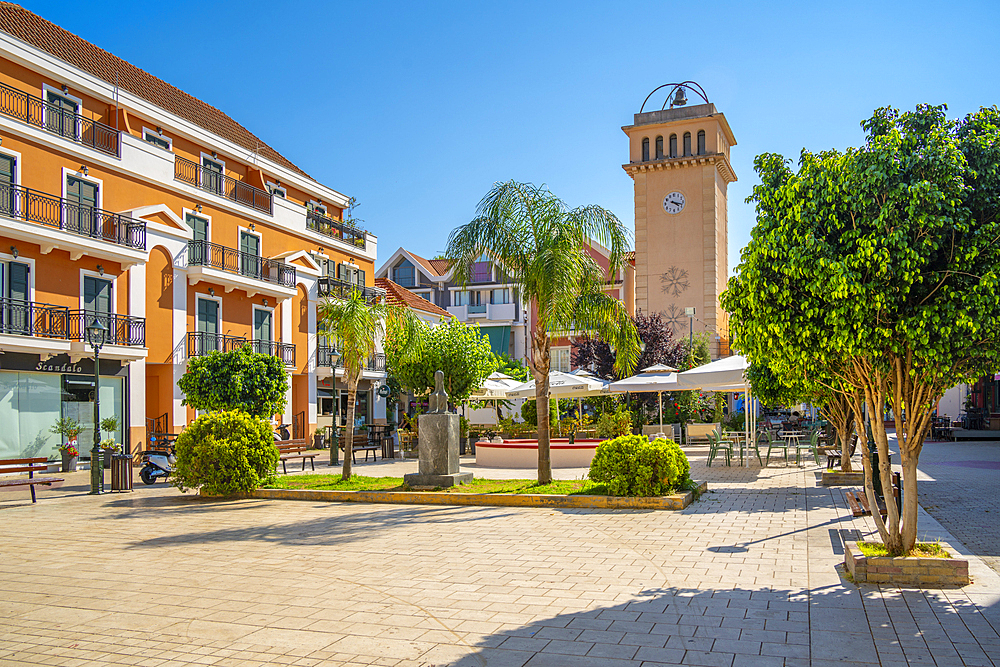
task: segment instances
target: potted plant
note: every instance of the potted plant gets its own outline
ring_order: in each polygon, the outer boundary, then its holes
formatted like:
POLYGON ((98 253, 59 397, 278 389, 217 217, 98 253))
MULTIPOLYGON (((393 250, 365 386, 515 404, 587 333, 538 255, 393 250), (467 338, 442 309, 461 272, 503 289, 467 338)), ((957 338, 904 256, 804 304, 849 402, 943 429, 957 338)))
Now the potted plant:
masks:
POLYGON ((62 456, 62 471, 65 472, 75 471, 79 452, 77 445, 77 438, 82 430, 82 425, 77 421, 70 417, 62 417, 57 419, 49 431, 62 437, 62 442, 59 446, 59 450, 62 456), (67 454, 71 451, 72 455, 67 454))
POLYGON ((102 432, 111 436, 102 440, 99 446, 103 454, 103 464, 105 469, 111 469, 111 455, 121 450, 121 445, 117 443, 115 439, 119 426, 119 422, 117 417, 113 415, 101 420, 100 427, 102 432))
POLYGON ((58 448, 61 455, 61 472, 75 472, 77 468, 79 453, 74 441, 61 444, 58 448))

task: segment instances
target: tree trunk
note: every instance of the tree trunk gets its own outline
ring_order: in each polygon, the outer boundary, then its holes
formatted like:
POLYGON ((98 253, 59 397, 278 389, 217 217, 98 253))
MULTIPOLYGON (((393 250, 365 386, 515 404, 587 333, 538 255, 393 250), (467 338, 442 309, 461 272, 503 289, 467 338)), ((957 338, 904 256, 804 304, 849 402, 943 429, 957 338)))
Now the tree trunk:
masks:
POLYGON ((549 341, 545 328, 539 326, 534 334, 532 343, 533 353, 533 368, 536 384, 536 411, 538 426, 537 442, 538 446, 538 461, 537 480, 539 484, 548 484, 552 482, 550 447, 550 428, 549 379, 550 354, 549 341))
POLYGON ((348 393, 347 416, 346 416, 343 463, 342 472, 342 480, 346 481, 349 480, 352 474, 353 452, 353 443, 356 397, 358 382, 357 378, 351 374, 347 379, 348 393))
MULTIPOLYGON (((886 397, 884 390, 885 384, 880 373, 876 372, 877 378, 874 389, 870 384, 866 389, 866 402, 873 434, 879 457, 879 468, 877 472, 880 476, 884 502, 887 510, 886 519, 887 538, 885 544, 890 555, 898 556, 904 553, 900 524, 899 508, 897 508, 892 492, 890 456, 883 412, 886 397)), ((873 515, 878 511, 877 506, 872 506, 873 515)))
POLYGON ((833 424, 841 451, 841 471, 846 472, 852 472, 852 465, 849 453, 851 436, 853 432, 853 415, 850 400, 845 396, 836 392, 824 407, 823 411, 833 424))
MULTIPOLYGON (((870 445, 868 441, 867 432, 864 422, 864 413, 863 409, 864 401, 863 394, 857 390, 850 398, 854 415, 855 427, 859 438, 858 443, 862 453, 862 465, 864 473, 864 486, 867 499, 870 507, 877 508, 877 503, 873 483, 873 472, 871 468, 870 451, 870 445)), ((889 535, 887 528, 879 512, 873 512, 873 518, 883 543, 888 543, 889 535)))

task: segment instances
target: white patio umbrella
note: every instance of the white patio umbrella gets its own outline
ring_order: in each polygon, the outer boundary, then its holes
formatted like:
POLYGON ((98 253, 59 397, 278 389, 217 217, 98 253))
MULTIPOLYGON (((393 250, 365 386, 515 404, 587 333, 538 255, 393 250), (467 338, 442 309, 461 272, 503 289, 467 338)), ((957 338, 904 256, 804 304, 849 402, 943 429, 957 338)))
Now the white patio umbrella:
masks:
MULTIPOLYGON (((743 391, 746 395, 745 425, 746 441, 742 444, 746 449, 756 436, 756 421, 751 414, 752 399, 750 382, 746 375, 749 363, 745 356, 733 355, 677 374, 677 390, 699 390, 715 392, 722 391, 743 391)), ((749 467, 749 457, 746 456, 746 466, 749 467)))
MULTIPOLYGON (((599 395, 605 392, 606 382, 587 374, 575 375, 559 371, 549 371, 549 390, 550 396, 560 398, 567 398, 599 395)), ((507 393, 507 398, 535 398, 535 381, 533 379, 510 389, 507 393)))
POLYGON ((677 389, 677 369, 663 364, 656 364, 642 370, 636 375, 609 384, 609 391, 617 393, 644 392, 657 392, 660 424, 660 431, 659 435, 663 435, 662 396, 662 391, 673 391, 677 389))

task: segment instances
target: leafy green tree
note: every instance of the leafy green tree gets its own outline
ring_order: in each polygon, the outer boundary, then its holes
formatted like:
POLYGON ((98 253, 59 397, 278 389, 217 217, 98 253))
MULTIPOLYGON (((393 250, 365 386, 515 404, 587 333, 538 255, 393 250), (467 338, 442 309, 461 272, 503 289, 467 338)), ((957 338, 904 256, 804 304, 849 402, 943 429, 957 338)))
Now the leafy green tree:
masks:
MULTIPOLYGON (((1000 109, 984 108, 960 121, 947 120, 944 107, 922 105, 907 113, 884 107, 862 124, 868 135, 860 148, 814 154, 803 150, 796 172, 781 155, 759 155, 754 164, 761 180, 750 200, 757 205, 757 225, 722 302, 731 315, 735 346, 753 359, 764 359, 779 375, 803 374, 810 380, 837 379, 847 392, 863 444, 868 440, 860 416, 866 407, 879 456, 881 488, 890 489, 888 438, 881 418, 887 401, 892 406, 903 470, 903 510, 886 494, 887 518, 873 517, 890 554, 908 553, 914 546, 917 528, 917 462, 935 404, 947 388, 993 370, 1000 355, 1000 221, 1000 109)), ((868 498, 874 502, 868 459, 864 457, 868 498)))
POLYGON ((206 355, 189 359, 187 369, 177 383, 184 395, 183 404, 202 411, 240 410, 254 416, 269 419, 284 410, 289 386, 286 370, 282 361, 275 356, 254 353, 248 344, 228 352, 212 352, 206 355))
MULTIPOLYGON (((318 306, 320 330, 340 356, 344 371, 348 394, 347 417, 345 428, 345 453, 343 459, 342 480, 350 480, 352 464, 351 450, 353 439, 357 388, 369 360, 375 353, 377 339, 385 338, 385 344, 398 345, 412 353, 419 353, 422 343, 418 333, 421 323, 412 313, 404 308, 383 302, 369 303, 359 289, 353 289, 346 298, 326 298, 318 306)), ((337 455, 338 444, 334 443, 331 449, 331 466, 337 455)))
POLYGON ((200 487, 208 494, 223 495, 253 491, 274 478, 279 456, 270 423, 264 418, 252 416, 241 410, 221 410, 202 415, 180 433, 176 443, 176 463, 169 482, 181 490, 200 487))
POLYGON ((549 396, 550 344, 549 331, 573 329, 595 331, 616 348, 618 372, 627 376, 635 368, 640 352, 639 336, 623 304, 604 292, 608 279, 623 267, 629 239, 628 229, 610 211, 594 205, 571 209, 544 187, 510 181, 496 184, 479 204, 476 218, 450 233, 446 254, 452 263, 454 279, 462 285, 472 278, 474 264, 485 256, 520 290, 521 299, 536 306, 537 318, 531 338, 531 363, 535 381, 539 428, 538 439, 538 483, 551 483, 550 424, 547 400, 549 396), (601 268, 585 249, 593 240, 610 249, 608 271, 601 268))
POLYGON ((421 326, 416 333, 421 342, 419 356, 411 353, 412 342, 406 337, 390 337, 384 346, 389 370, 397 380, 415 394, 421 395, 434 390, 434 375, 437 370, 443 371, 445 388, 451 402, 458 403, 468 398, 498 366, 497 358, 492 352, 489 341, 479 330, 478 325, 468 325, 456 319, 450 319, 436 326, 421 326))

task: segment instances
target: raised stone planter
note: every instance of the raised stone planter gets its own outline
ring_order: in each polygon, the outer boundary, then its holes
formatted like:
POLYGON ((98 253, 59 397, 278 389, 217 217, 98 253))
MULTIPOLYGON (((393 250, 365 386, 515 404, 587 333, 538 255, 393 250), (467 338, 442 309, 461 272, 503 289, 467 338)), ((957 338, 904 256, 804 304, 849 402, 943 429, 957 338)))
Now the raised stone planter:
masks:
POLYGON ((820 483, 823 486, 839 486, 843 485, 854 486, 859 486, 864 484, 864 472, 860 471, 844 472, 835 470, 831 471, 827 470, 822 473, 822 477, 820 483))
POLYGON ((915 586, 923 588, 938 588, 944 586, 964 586, 970 584, 968 560, 960 558, 910 557, 892 557, 888 556, 868 557, 863 555, 856 541, 847 541, 845 545, 845 565, 857 583, 882 583, 915 586))

